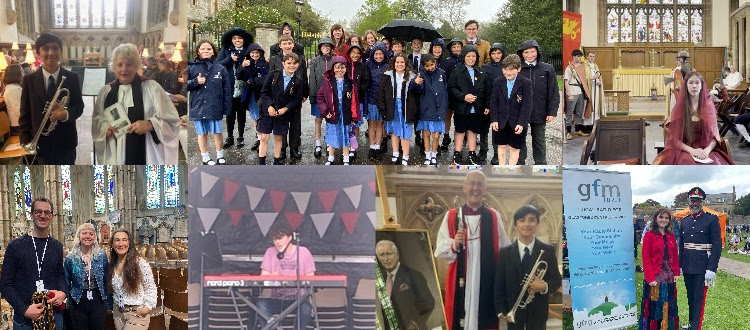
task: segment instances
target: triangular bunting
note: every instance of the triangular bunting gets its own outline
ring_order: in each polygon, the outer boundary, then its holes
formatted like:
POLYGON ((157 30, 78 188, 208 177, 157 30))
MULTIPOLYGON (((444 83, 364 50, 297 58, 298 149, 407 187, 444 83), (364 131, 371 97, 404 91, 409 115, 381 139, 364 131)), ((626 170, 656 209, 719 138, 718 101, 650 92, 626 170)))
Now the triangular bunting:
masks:
POLYGON ((278 214, 279 213, 266 213, 256 212, 255 214, 256 220, 263 236, 265 237, 278 214))
POLYGON ((374 180, 368 182, 368 185, 372 191, 374 193, 376 189, 376 181, 374 180))
POLYGON ((246 210, 238 209, 231 209, 233 210, 228 210, 233 226, 237 226, 241 218, 245 211, 246 210))
POLYGON ((240 186, 239 184, 233 181, 224 179, 224 199, 227 203, 231 201, 234 197, 240 186))
POLYGON ((338 191, 339 190, 333 190, 331 191, 320 191, 317 193, 320 200, 326 212, 330 212, 335 201, 338 191))
POLYGON ((208 232, 211 228, 221 210, 217 208, 197 208, 199 215, 201 221, 204 227, 204 231, 208 232))
POLYGON ((344 191, 351 201, 355 209, 359 209, 359 203, 362 190, 362 185, 359 185, 350 187, 342 189, 344 190, 344 191))
POLYGON ((302 222, 302 218, 303 214, 302 213, 294 212, 285 212, 285 216, 289 225, 291 226, 292 230, 296 230, 302 222))
POLYGON ((265 189, 258 188, 249 186, 246 186, 246 188, 248 195, 251 210, 255 210, 255 209, 259 203, 265 192, 265 189))
POLYGON ((323 213, 319 214, 311 214, 312 220, 320 237, 322 238, 327 230, 327 229, 330 224, 333 217, 334 213, 323 213))
POLYGON ((284 203, 287 192, 283 191, 273 190, 270 192, 272 204, 274 208, 275 212, 279 212, 284 203))
POLYGON ((310 198, 311 192, 291 192, 291 194, 298 208, 299 212, 304 214, 306 211, 307 206, 310 198))
POLYGON ((374 229, 376 225, 376 213, 375 211, 371 211, 366 213, 370 221, 373 226, 374 229))
POLYGON ((202 197, 205 197, 210 191, 218 180, 219 178, 213 175, 203 172, 201 172, 201 187, 202 197))
POLYGON ((349 234, 352 234, 358 220, 360 213, 359 211, 352 211, 350 212, 341 212, 340 214, 343 222, 349 234))

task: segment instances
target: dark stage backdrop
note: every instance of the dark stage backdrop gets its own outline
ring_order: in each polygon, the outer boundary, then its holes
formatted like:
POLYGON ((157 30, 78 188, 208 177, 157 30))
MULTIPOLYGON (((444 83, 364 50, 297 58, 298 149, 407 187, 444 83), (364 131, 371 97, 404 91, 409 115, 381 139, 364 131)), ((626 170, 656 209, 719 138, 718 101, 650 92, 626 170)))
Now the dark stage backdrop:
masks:
POLYGON ((317 274, 347 274, 349 283, 348 294, 352 296, 360 278, 374 279, 375 213, 375 174, 373 166, 324 167, 320 166, 204 166, 191 168, 189 172, 189 214, 190 282, 200 282, 200 256, 204 255, 204 271, 209 274, 230 273, 260 274, 260 263, 244 261, 222 261, 220 255, 261 258, 268 247, 272 246, 271 234, 274 228, 285 223, 298 230, 302 239, 301 244, 309 249, 313 256, 332 261, 316 261, 317 274), (372 257, 372 263, 346 262, 347 257, 372 257))

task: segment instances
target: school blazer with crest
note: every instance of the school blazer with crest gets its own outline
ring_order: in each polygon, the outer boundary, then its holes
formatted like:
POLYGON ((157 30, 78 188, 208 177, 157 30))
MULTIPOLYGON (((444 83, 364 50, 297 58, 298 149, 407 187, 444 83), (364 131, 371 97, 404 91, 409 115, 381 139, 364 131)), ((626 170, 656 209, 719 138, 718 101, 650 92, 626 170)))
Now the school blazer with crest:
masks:
POLYGON ((290 120, 293 112, 300 112, 303 97, 306 92, 307 87, 304 82, 304 77, 300 77, 299 73, 295 73, 285 89, 284 86, 284 78, 281 70, 274 70, 269 75, 265 81, 261 91, 261 99, 262 105, 260 110, 263 116, 269 116, 268 111, 268 106, 273 106, 277 110, 285 107, 289 110, 278 118, 285 120, 290 120))
POLYGON ((459 63, 450 75, 448 83, 448 88, 450 107, 457 113, 464 115, 468 114, 472 106, 475 108, 475 114, 480 115, 484 115, 484 111, 487 106, 487 102, 489 98, 491 83, 488 81, 487 76, 479 66, 474 65, 474 83, 471 82, 471 77, 465 64, 459 63), (465 102, 464 98, 468 93, 477 96, 476 102, 472 103, 465 102))
POLYGON ((516 80, 512 88, 510 98, 508 98, 507 80, 504 75, 497 78, 493 81, 489 107, 491 122, 497 122, 501 130, 508 123, 513 130, 517 124, 526 128, 529 123, 533 106, 531 80, 518 74, 516 80))

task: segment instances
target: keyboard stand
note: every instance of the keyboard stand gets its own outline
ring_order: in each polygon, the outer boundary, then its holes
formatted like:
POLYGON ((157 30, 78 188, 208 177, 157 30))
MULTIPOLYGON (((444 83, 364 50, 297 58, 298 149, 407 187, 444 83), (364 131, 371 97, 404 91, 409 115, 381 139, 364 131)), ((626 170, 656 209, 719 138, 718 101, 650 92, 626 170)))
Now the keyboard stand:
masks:
POLYGON ((320 329, 316 303, 315 298, 313 293, 315 289, 312 287, 308 287, 305 293, 300 296, 299 300, 295 301, 275 317, 267 314, 263 311, 247 297, 238 291, 236 287, 230 287, 230 293, 235 307, 235 311, 239 320, 241 329, 249 329, 242 322, 240 313, 237 302, 237 299, 239 299, 256 312, 256 315, 261 317, 267 321, 267 325, 261 329, 264 330, 268 330, 276 328, 280 328, 279 323, 288 315, 296 311, 298 305, 312 297, 312 313, 316 323, 316 329, 320 329))

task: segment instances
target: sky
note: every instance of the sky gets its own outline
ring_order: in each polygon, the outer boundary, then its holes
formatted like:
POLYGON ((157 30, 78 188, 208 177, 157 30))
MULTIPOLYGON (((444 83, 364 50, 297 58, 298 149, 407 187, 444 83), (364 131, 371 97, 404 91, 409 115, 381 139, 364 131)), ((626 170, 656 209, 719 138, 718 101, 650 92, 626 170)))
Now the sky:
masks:
MULTIPOLYGON (((351 22, 357 11, 365 2, 365 0, 348 0, 342 1, 320 0, 309 0, 310 5, 332 21, 347 20, 347 22, 351 22)), ((493 20, 494 15, 498 12, 500 8, 507 0, 471 0, 470 4, 467 8, 467 14, 466 19, 475 19, 481 22, 493 20)))
MULTIPOLYGON (((633 203, 640 203, 652 199, 665 206, 671 206, 677 194, 687 191, 692 187, 699 186, 708 194, 719 193, 731 193, 733 185, 737 193, 737 198, 747 195, 750 191, 750 166, 641 166, 614 165, 597 167, 602 170, 620 172, 630 172, 631 176, 632 199, 633 203)), ((581 166, 569 166, 572 168, 581 166)))

